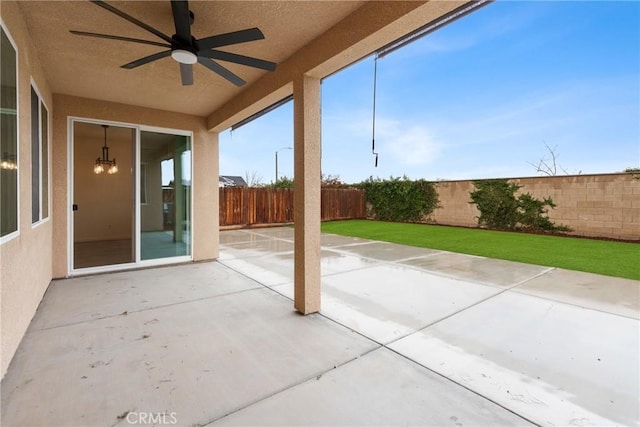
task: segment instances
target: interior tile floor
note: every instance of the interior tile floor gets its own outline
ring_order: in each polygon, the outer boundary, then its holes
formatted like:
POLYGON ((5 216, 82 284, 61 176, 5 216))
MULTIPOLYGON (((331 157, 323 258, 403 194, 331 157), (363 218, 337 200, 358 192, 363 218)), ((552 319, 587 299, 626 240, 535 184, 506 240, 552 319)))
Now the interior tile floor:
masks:
POLYGON ((488 425, 640 425, 639 391, 640 337, 640 285, 635 281, 331 235, 322 235, 322 312, 304 317, 293 311, 293 229, 286 228, 222 231, 220 260, 216 261, 53 281, 1 384, 1 426, 118 426, 142 424, 141 417, 158 425, 488 425))
POLYGON ((141 233, 141 260, 165 258, 180 256, 186 256, 190 255, 189 232, 185 230, 183 237, 183 241, 178 241, 174 240, 174 235, 173 231, 149 231, 141 233))

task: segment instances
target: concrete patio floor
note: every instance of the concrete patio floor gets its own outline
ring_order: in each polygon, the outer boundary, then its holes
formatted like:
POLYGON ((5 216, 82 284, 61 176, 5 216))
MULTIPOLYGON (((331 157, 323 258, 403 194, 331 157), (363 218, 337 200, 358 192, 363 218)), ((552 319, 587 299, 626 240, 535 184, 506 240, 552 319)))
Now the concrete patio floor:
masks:
POLYGON ((250 425, 640 425, 640 287, 635 281, 332 235, 322 235, 322 313, 303 317, 293 311, 293 229, 280 228, 222 231, 220 261, 53 281, 1 384, 1 426, 250 425))

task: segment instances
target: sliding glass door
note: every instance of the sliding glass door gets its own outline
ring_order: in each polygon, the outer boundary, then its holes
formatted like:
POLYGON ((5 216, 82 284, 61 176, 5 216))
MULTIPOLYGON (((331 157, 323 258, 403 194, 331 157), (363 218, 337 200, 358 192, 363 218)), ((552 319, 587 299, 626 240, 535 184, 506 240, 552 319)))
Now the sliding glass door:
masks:
POLYGON ((177 257, 187 257, 191 255, 191 157, 190 136, 148 131, 142 130, 140 134, 140 255, 141 261, 177 257))
POLYGON ((71 271, 96 271, 120 269, 130 266, 163 264, 191 260, 192 179, 191 138, 188 134, 175 131, 96 122, 87 122, 74 118, 71 122, 72 134, 71 146, 72 158, 71 165, 72 205, 70 210, 71 222, 71 271))

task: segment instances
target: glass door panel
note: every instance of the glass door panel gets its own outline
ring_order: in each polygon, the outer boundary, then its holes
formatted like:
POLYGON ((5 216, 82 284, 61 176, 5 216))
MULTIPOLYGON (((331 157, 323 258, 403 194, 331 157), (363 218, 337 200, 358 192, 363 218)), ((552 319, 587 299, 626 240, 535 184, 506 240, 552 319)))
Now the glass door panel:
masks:
POLYGON ((135 215, 135 129, 124 127, 77 122, 73 123, 73 269, 103 266, 136 262, 135 215))
POLYGON ((191 255, 191 161, 190 138, 185 136, 146 131, 140 131, 140 224, 141 260, 148 260, 191 255))

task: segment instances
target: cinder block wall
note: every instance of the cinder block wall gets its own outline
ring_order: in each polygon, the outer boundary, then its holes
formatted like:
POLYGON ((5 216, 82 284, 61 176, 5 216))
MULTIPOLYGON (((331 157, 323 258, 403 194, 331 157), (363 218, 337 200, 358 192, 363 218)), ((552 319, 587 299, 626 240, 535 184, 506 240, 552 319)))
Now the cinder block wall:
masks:
MULTIPOLYGON (((569 226, 574 230, 572 234, 578 235, 636 240, 640 240, 640 178, 638 174, 621 173, 615 174, 556 176, 545 177, 515 178, 509 180, 522 186, 520 193, 530 193, 537 198, 551 197, 557 207, 549 212, 549 216, 555 223, 569 226)), ((436 223, 449 225, 476 226, 479 213, 470 200, 469 194, 474 188, 473 181, 449 181, 439 182, 437 186, 441 208, 435 210, 433 217, 436 223)))

